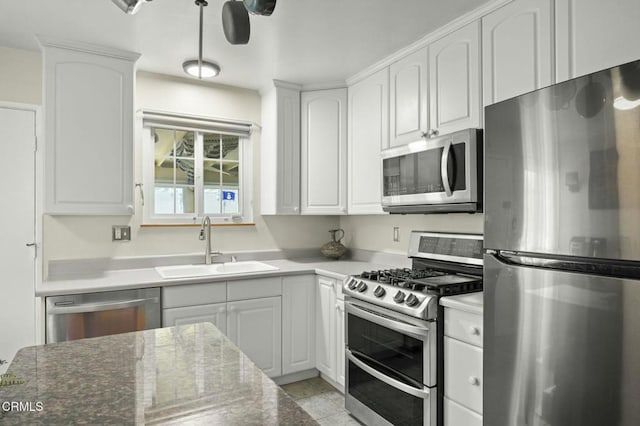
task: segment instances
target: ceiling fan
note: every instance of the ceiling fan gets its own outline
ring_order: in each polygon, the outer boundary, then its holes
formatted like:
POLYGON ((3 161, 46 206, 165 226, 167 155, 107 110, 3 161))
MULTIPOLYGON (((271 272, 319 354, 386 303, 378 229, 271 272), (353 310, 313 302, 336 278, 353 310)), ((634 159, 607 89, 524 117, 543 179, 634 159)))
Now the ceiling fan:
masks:
POLYGON ((132 15, 138 12, 143 3, 149 2, 153 0, 112 0, 112 2, 118 6, 122 11, 128 14, 132 15))

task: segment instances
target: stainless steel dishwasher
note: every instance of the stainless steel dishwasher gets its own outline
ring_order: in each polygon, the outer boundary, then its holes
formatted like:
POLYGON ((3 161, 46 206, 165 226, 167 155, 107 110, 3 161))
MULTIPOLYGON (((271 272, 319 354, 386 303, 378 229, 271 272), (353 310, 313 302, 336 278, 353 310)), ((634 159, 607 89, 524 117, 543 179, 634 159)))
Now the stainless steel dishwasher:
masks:
POLYGON ((46 298, 46 343, 52 343, 91 337, 95 337, 161 327, 160 288, 155 288, 140 289, 79 294, 49 297, 46 298))

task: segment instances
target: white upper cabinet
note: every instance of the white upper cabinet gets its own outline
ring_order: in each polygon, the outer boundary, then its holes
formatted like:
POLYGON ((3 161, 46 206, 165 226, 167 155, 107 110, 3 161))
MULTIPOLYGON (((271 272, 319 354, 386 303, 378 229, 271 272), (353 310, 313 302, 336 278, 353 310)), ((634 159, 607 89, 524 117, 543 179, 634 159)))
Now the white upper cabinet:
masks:
POLYGON ((312 215, 335 215, 346 214, 347 200, 346 172, 347 166, 347 88, 303 92, 301 96, 301 126, 302 130, 301 141, 301 213, 312 215))
POLYGON ((406 144, 420 139, 428 127, 428 57, 426 47, 404 57, 391 65, 389 69, 389 82, 390 86, 389 101, 389 123, 390 131, 389 146, 392 147, 406 144))
POLYGON ((382 173, 380 152, 388 147, 389 135, 388 127, 389 119, 389 69, 385 68, 349 87, 348 94, 348 214, 384 214, 381 204, 382 190, 382 173))
POLYGON ((429 47, 430 130, 427 132, 431 135, 445 134, 464 129, 481 127, 480 70, 480 24, 476 21, 457 30, 432 43, 429 47))
POLYGON ((494 11, 482 19, 483 105, 489 105, 549 85, 553 83, 553 36, 552 26, 553 0, 516 0, 494 11))
POLYGON ((617 0, 613 1, 591 0, 556 0, 556 26, 557 80, 562 81, 639 59, 640 51, 638 44, 640 37, 640 0, 617 0))
POLYGON ((274 80, 274 87, 262 95, 262 129, 260 145, 261 159, 261 192, 260 209, 262 215, 300 215, 300 87, 293 84, 274 80))
POLYGON ((134 213, 133 193, 134 75, 135 62, 140 54, 79 43, 40 38, 44 61, 45 155, 45 212, 50 214, 89 215, 130 215, 134 213))

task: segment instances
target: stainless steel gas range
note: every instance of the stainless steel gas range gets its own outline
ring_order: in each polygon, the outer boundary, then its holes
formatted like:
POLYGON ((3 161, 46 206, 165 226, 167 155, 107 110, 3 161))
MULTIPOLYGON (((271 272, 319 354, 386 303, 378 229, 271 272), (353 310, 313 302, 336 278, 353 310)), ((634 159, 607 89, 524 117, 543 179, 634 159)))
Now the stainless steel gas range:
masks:
POLYGON ((409 245, 409 256, 412 260, 412 268, 364 272, 347 280, 344 286, 346 317, 345 404, 351 414, 367 425, 387 425, 392 424, 442 426, 443 347, 443 312, 438 303, 441 296, 459 294, 482 290, 482 235, 421 232, 413 231, 409 245))

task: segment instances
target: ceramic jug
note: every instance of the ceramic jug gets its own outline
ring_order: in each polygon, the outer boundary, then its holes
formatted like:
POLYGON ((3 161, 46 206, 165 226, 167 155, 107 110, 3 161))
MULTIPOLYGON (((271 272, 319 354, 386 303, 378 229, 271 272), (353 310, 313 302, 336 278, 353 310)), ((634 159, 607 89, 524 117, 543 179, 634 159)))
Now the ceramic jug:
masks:
POLYGON ((338 259, 342 256, 347 252, 347 248, 340 242, 344 236, 344 231, 341 229, 328 230, 331 235, 332 240, 321 247, 321 253, 326 257, 334 259, 338 259))

